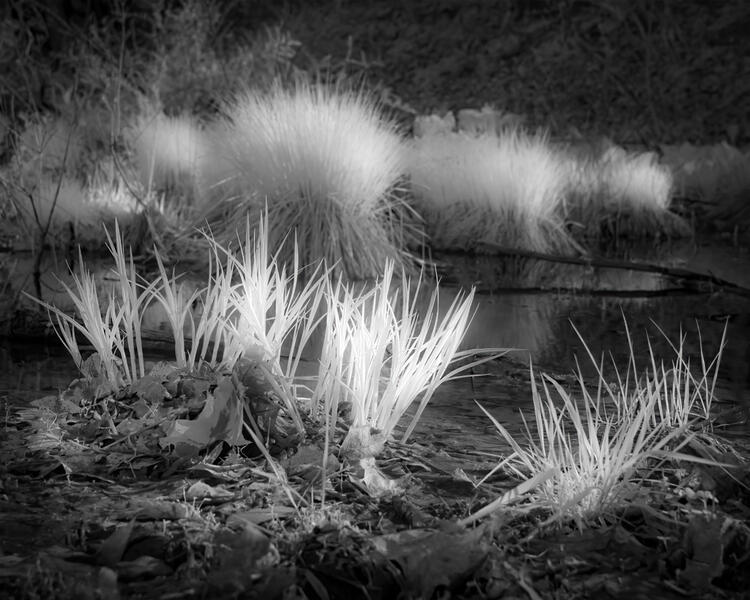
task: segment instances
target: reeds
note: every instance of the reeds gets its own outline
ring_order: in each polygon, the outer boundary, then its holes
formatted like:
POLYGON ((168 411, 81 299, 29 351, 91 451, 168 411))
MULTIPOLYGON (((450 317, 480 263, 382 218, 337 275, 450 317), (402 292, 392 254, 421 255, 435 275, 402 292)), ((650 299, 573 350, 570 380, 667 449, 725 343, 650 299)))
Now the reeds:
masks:
MULTIPOLYGON (((497 247, 526 251, 567 254, 581 249, 580 243, 615 237, 682 236, 690 233, 687 223, 669 210, 672 194, 672 173, 651 153, 628 152, 610 143, 589 151, 551 143, 546 134, 510 127, 477 136, 449 132, 428 134, 405 144, 395 124, 383 115, 376 100, 364 92, 299 82, 287 88, 277 85, 265 92, 247 91, 225 107, 225 117, 203 129, 189 117, 141 117, 132 140, 135 168, 146 191, 170 189, 170 198, 162 201, 171 222, 203 226, 207 220, 217 241, 228 245, 250 217, 253 227, 267 209, 270 242, 285 265, 293 261, 292 235, 297 240, 300 263, 305 268, 322 260, 351 279, 379 277, 387 259, 402 268, 414 262, 414 249, 424 243, 426 232, 433 247, 440 249, 475 249, 497 247), (177 209, 173 196, 199 199, 177 209)), ((37 194, 35 210, 44 217, 56 205, 59 218, 91 222, 106 208, 88 202, 86 212, 74 207, 79 191, 67 181, 58 191, 43 182, 52 181, 47 173, 36 185, 26 184, 18 206, 28 210, 26 192, 37 194)), ((50 163, 60 162, 64 129, 50 139, 50 163)), ((68 135, 71 155, 78 153, 73 134, 68 135)))
POLYGON ((518 128, 509 128, 498 133, 475 136, 449 132, 427 135, 413 140, 409 160, 409 174, 416 207, 425 221, 425 227, 433 246, 443 249, 478 249, 482 243, 525 251, 567 253, 579 247, 577 243, 596 241, 603 237, 683 236, 690 233, 685 221, 669 210, 672 197, 672 177, 670 169, 660 164, 653 153, 631 153, 611 144, 604 149, 590 152, 554 145, 542 134, 529 134, 518 128))
POLYGON ((318 322, 316 317, 325 289, 326 273, 319 265, 303 284, 296 243, 292 259, 291 274, 287 276, 287 267, 279 261, 278 255, 269 255, 268 223, 265 217, 260 220, 257 236, 251 240, 250 225, 246 225, 246 238, 240 256, 226 250, 227 265, 237 273, 238 281, 230 297, 233 316, 231 323, 232 337, 240 346, 242 355, 257 365, 270 385, 276 389, 299 431, 303 430, 302 420, 292 387, 300 360, 318 322), (282 367, 282 346, 288 354, 286 366, 282 367))
POLYGON ((156 256, 159 274, 151 299, 163 307, 172 330, 176 366, 188 372, 194 372, 204 363, 220 370, 232 368, 242 354, 243 346, 230 330, 229 323, 233 310, 233 268, 222 266, 216 252, 209 256, 209 269, 208 284, 203 288, 195 290, 188 296, 185 286, 177 281, 175 276, 169 277, 157 251, 156 256), (200 314, 197 321, 194 313, 200 314))

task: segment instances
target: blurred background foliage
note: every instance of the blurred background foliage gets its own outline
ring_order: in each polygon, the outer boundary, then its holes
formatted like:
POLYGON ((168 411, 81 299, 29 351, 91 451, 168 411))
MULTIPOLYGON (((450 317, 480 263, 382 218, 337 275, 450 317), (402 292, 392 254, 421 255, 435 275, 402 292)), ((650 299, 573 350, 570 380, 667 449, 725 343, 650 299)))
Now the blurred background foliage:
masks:
POLYGON ((684 142, 748 144, 750 128, 747 104, 750 88, 750 4, 742 0, 719 2, 652 0, 304 0, 275 1, 119 0, 8 0, 0 7, 0 108, 3 134, 30 115, 48 111, 63 114, 73 121, 104 112, 111 127, 147 103, 167 113, 211 114, 241 86, 267 86, 273 79, 304 76, 346 78, 368 86, 405 119, 414 114, 488 105, 526 116, 528 124, 550 128, 554 136, 606 135, 625 145, 684 142))

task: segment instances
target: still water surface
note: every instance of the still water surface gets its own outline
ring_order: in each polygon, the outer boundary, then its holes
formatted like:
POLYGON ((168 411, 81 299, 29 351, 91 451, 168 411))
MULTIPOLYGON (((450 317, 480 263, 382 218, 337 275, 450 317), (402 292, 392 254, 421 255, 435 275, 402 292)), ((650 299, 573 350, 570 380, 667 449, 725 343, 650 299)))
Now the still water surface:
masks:
MULTIPOLYGON (((647 366, 650 343, 657 360, 671 361, 674 355, 669 342, 677 345, 684 334, 685 350, 694 365, 698 364, 701 346, 708 361, 718 353, 726 326, 726 344, 717 395, 721 404, 750 399, 750 296, 740 291, 702 285, 699 292, 693 283, 644 271, 559 264, 528 260, 505 261, 497 257, 471 257, 454 255, 440 258, 446 263, 444 281, 440 294, 440 306, 447 307, 461 286, 477 285, 476 312, 464 348, 500 347, 517 349, 510 355, 517 364, 511 377, 500 368, 488 376, 448 384, 439 390, 419 429, 423 433, 441 431, 469 444, 479 436, 486 439, 486 447, 494 447, 492 426, 473 401, 480 400, 500 421, 520 427, 519 410, 529 411, 531 401, 526 366, 530 359, 537 370, 569 375, 576 366, 576 356, 585 374, 594 374, 581 337, 597 360, 603 353, 623 371, 627 368, 630 351, 626 329, 627 322, 639 368, 647 366)), ((70 358, 56 346, 20 346, 7 339, 0 346, 0 397, 9 406, 64 389, 77 374, 70 358)), ((709 274, 750 290, 750 254, 727 245, 713 245, 684 247, 659 258, 659 264, 709 274)), ((151 317, 153 327, 159 329, 159 315, 151 317)), ((637 259, 657 262, 646 255, 637 259)))

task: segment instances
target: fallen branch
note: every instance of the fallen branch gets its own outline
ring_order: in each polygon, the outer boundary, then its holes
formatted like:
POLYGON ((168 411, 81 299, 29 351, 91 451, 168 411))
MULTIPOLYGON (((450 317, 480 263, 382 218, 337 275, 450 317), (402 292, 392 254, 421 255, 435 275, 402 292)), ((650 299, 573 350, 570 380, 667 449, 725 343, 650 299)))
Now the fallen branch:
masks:
MULTIPOLYGON (((490 242, 482 241, 481 244, 490 248, 498 255, 523 257, 543 261, 597 268, 618 269, 661 274, 668 277, 686 282, 702 282, 745 297, 750 297, 750 289, 739 285, 709 273, 701 273, 678 267, 670 267, 654 263, 635 261, 600 258, 562 256, 504 247, 490 242)), ((690 286, 683 284, 686 289, 694 289, 690 286)))

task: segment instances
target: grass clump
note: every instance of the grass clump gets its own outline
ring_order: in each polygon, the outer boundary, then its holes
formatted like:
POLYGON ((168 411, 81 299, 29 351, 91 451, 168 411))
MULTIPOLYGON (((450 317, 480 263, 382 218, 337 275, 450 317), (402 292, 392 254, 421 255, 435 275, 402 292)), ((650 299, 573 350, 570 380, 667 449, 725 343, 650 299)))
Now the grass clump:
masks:
POLYGON ((672 176, 670 170, 656 160, 655 155, 630 153, 614 145, 592 151, 552 145, 543 134, 531 135, 518 128, 506 128, 494 134, 469 135, 447 131, 423 136, 413 141, 409 167, 412 190, 433 246, 443 249, 476 249, 483 245, 526 251, 567 253, 580 248, 579 243, 622 236, 682 236, 690 233, 685 221, 669 210, 672 197, 672 176))
POLYGON ((632 343, 628 332, 631 361, 624 375, 615 368, 616 383, 608 383, 601 363, 597 363, 587 346, 586 350, 596 370, 597 380, 593 387, 587 386, 579 366, 577 374, 578 392, 577 397, 550 376, 544 374, 538 382, 531 367, 534 427, 524 417, 526 444, 522 446, 510 432, 482 407, 513 452, 495 468, 505 468, 523 478, 538 479, 550 473, 531 496, 531 504, 551 512, 551 520, 574 520, 580 527, 627 505, 644 499, 647 493, 642 485, 664 459, 703 460, 679 452, 695 435, 691 430, 696 422, 707 418, 713 390, 720 354, 708 365, 701 354, 702 374, 696 379, 683 355, 681 342, 671 369, 656 364, 651 351, 652 367, 639 376, 635 363, 632 343))
MULTIPOLYGON (((409 261, 407 246, 418 238, 410 209, 396 192, 404 175, 404 147, 394 125, 381 115, 374 100, 363 93, 330 89, 321 85, 299 84, 291 90, 277 86, 267 93, 246 92, 227 108, 228 119, 213 128, 205 170, 210 200, 209 217, 214 233, 219 241, 235 235, 236 215, 249 212, 256 214, 267 204, 270 242, 275 248, 292 233, 297 238, 301 264, 308 265, 323 259, 351 278, 377 277, 387 259, 402 265, 409 261)), ((280 258, 287 263, 291 253, 288 245, 280 258)))
MULTIPOLYGON (((635 351, 630 332, 625 321, 630 361, 627 374, 624 380, 618 377, 618 388, 622 406, 634 406, 626 400, 633 395, 656 396, 656 402, 651 420, 651 427, 656 428, 663 423, 669 429, 688 430, 710 425, 712 408, 722 355, 726 340, 726 326, 723 332, 718 351, 714 357, 710 359, 705 355, 702 342, 700 344, 698 372, 692 367, 690 358, 685 347, 686 335, 680 331, 679 341, 675 344, 671 341, 663 330, 659 330, 673 351, 673 357, 667 364, 656 359, 650 339, 647 339, 649 364, 642 375, 638 377, 638 368, 635 362, 635 351)), ((591 361, 595 364, 588 347, 584 344, 591 361)), ((598 375, 603 381, 604 375, 600 368, 598 375)))
POLYGON ((303 284, 296 244, 289 276, 286 266, 279 261, 278 254, 271 256, 268 249, 268 223, 264 217, 260 223, 256 237, 251 244, 249 223, 246 227, 246 239, 242 253, 238 255, 226 251, 229 267, 237 273, 237 283, 230 297, 232 315, 230 321, 232 340, 239 345, 242 357, 253 362, 282 399, 298 430, 304 430, 295 392, 292 387, 301 358, 318 323, 316 316, 325 291, 325 273, 317 268, 303 284), (286 365, 282 367, 282 351, 287 354, 286 365))
POLYGON ((209 257, 209 278, 206 288, 193 290, 189 295, 185 285, 178 282, 175 276, 169 277, 160 255, 156 252, 156 257, 160 276, 155 282, 151 300, 162 306, 169 322, 174 340, 175 360, 177 368, 190 372, 196 372, 204 363, 218 370, 231 370, 239 359, 244 348, 228 326, 229 319, 232 313, 234 285, 233 280, 233 269, 222 265, 215 253, 209 257), (196 311, 199 315, 196 321, 196 311))
MULTIPOLYGON (((476 365, 502 353, 496 351, 458 350, 470 321, 473 291, 457 297, 443 313, 438 305, 438 289, 434 290, 424 311, 418 306, 420 279, 415 288, 404 274, 399 288, 392 294, 395 263, 387 262, 384 275, 369 291, 355 292, 340 279, 332 284, 329 271, 320 266, 303 282, 297 253, 290 271, 269 250, 267 223, 264 217, 254 238, 248 232, 241 251, 236 253, 208 237, 212 251, 209 281, 204 288, 190 290, 169 274, 157 251, 158 276, 149 282, 138 282, 132 258, 127 257, 118 227, 108 247, 115 261, 115 284, 105 307, 101 305, 95 279, 81 265, 81 276, 74 275, 75 289, 66 288, 79 314, 75 317, 47 304, 55 319, 58 334, 83 374, 91 375, 91 359, 84 361, 77 341, 80 335, 93 345, 98 363, 110 390, 134 385, 149 374, 144 357, 141 326, 146 308, 156 303, 165 311, 174 341, 175 367, 182 374, 200 373, 205 365, 223 379, 227 390, 218 392, 200 418, 209 420, 225 409, 229 420, 243 419, 238 399, 247 388, 264 396, 270 394, 281 405, 299 433, 304 431, 303 412, 309 410, 314 420, 323 417, 330 438, 343 406, 348 407, 348 433, 341 446, 349 453, 372 457, 392 435, 405 413, 418 404, 401 438, 406 441, 438 386, 476 365), (311 339, 320 325, 326 326, 318 372, 308 403, 298 393, 301 389, 297 372, 303 353, 312 347, 311 339), (488 355, 452 368, 454 362, 477 354, 488 355)), ((200 430, 190 440, 209 440, 207 429, 183 422, 180 431, 200 430)), ((236 424, 231 439, 241 439, 236 424)), ((252 439, 262 445, 258 434, 252 439)))
POLYGON ((690 228, 684 220, 670 211, 673 192, 673 177, 669 167, 660 164, 654 153, 632 153, 609 143, 606 148, 594 154, 571 152, 568 171, 570 177, 567 210, 567 219, 574 236, 582 241, 623 236, 630 237, 665 237, 685 236, 690 234, 690 228))
POLYGON ((564 228, 563 204, 566 178, 565 165, 543 134, 530 135, 519 129, 509 129, 497 136, 492 134, 476 137, 449 133, 425 136, 414 140, 409 159, 410 180, 417 207, 425 220, 427 232, 434 246, 446 249, 472 249, 484 242, 510 248, 543 252, 570 250, 573 244, 564 228))
POLYGON ((322 410, 328 427, 335 423, 340 409, 346 406, 351 416, 348 432, 342 444, 342 450, 359 457, 378 454, 384 442, 390 438, 404 415, 416 403, 416 408, 401 438, 402 443, 408 438, 438 385, 456 378, 463 372, 499 354, 496 350, 458 350, 470 322, 473 292, 457 296, 444 313, 440 314, 437 288, 432 292, 425 310, 417 310, 418 294, 405 276, 396 291, 392 293, 393 263, 388 262, 383 276, 371 290, 357 295, 339 281, 329 292, 324 339, 317 384, 313 398, 313 415, 322 410), (489 355, 448 370, 454 362, 477 354, 489 355))
MULTIPOLYGON (((96 180, 101 170, 109 171, 109 180, 126 189, 131 212, 160 212, 151 192, 178 191, 178 202, 196 196, 200 131, 191 116, 213 114, 217 104, 250 82, 267 87, 278 78, 284 79, 298 70, 291 64, 300 44, 279 27, 248 28, 257 7, 221 6, 189 0, 135 6, 132 2, 101 6, 95 12, 84 7, 40 6, 36 3, 16 3, 3 12, 1 49, 4 78, 0 87, 0 211, 18 219, 11 230, 32 231, 41 244, 58 248, 77 243, 100 247, 106 244, 100 226, 87 226, 103 217, 111 226, 115 213, 89 200, 112 192, 107 185, 103 195, 96 180), (53 214, 49 228, 43 216, 53 214)), ((135 254, 157 241, 163 250, 193 230, 196 221, 171 220, 178 212, 173 210, 156 224, 148 222, 150 236, 132 240, 135 254)), ((126 230, 126 213, 115 210, 121 229, 126 230)))
POLYGON ((161 113, 149 118, 142 118, 135 127, 134 144, 135 162, 142 187, 146 190, 180 192, 187 195, 188 200, 192 200, 197 192, 196 187, 200 177, 199 170, 205 151, 205 144, 202 131, 195 119, 188 116, 169 117, 161 113))
POLYGON ((37 300, 55 315, 57 333, 79 369, 84 371, 84 363, 78 343, 78 335, 82 336, 93 346, 98 362, 97 370, 101 368, 109 385, 115 390, 132 383, 146 374, 141 329, 143 311, 152 293, 155 283, 145 287, 137 283, 132 254, 127 259, 119 229, 116 225, 114 242, 108 234, 108 248, 115 261, 116 282, 108 297, 106 309, 102 310, 96 279, 86 269, 79 251, 80 274, 73 276, 75 290, 63 284, 77 311, 78 319, 57 308, 37 300))

